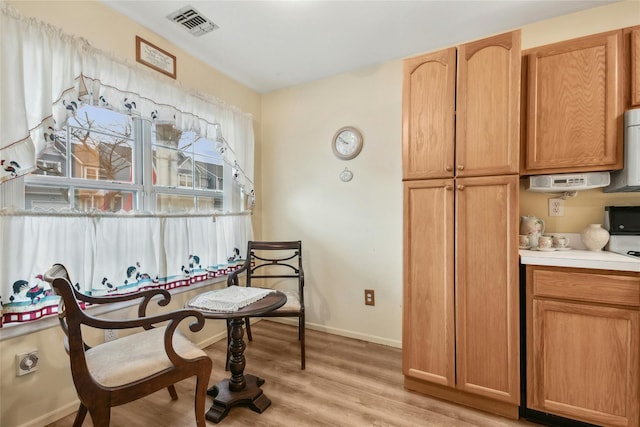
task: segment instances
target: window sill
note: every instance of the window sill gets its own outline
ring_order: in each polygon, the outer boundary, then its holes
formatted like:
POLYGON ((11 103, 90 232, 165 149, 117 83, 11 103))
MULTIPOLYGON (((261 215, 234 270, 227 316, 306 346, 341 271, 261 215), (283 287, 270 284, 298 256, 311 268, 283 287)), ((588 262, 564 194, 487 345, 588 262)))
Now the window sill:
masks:
MULTIPOLYGON (((24 335, 55 327, 59 327, 59 323, 57 315, 51 315, 35 321, 20 323, 11 323, 3 326, 0 330, 0 342, 5 340, 24 335)), ((190 286, 177 288, 170 291, 172 296, 185 292, 189 292, 215 284, 219 283, 226 282, 228 276, 222 276, 196 283, 190 286)), ((118 310, 138 304, 139 300, 111 304, 107 307, 102 306, 88 307, 87 312, 95 316, 118 310)))

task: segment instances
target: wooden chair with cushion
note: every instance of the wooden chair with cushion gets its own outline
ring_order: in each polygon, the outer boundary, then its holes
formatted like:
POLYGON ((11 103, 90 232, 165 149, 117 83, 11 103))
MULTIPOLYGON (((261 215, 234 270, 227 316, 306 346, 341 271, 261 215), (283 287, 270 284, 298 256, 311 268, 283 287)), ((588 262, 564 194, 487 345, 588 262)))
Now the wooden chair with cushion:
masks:
MULTIPOLYGON (((302 261, 301 241, 248 241, 246 261, 241 268, 231 273, 228 278, 228 286, 240 285, 239 277, 244 277, 245 286, 271 287, 285 293, 287 297, 286 304, 273 312, 261 315, 258 317, 298 317, 298 339, 300 343, 301 369, 305 369, 305 324, 304 287, 304 275, 302 261)), ((247 336, 249 341, 253 340, 248 316, 245 320, 247 336)), ((228 353, 227 358, 227 368, 228 370, 229 357, 228 353)))
POLYGON ((133 401, 167 387, 172 400, 178 399, 174 383, 193 376, 197 376, 195 396, 195 419, 198 427, 205 427, 205 411, 206 393, 212 367, 212 360, 176 328, 183 319, 192 317, 196 320, 190 324, 190 330, 194 332, 201 330, 205 320, 200 312, 192 310, 181 310, 150 316, 145 315, 147 307, 153 297, 159 297, 157 304, 164 307, 169 303, 171 296, 167 291, 158 289, 117 296, 94 297, 81 294, 72 285, 65 267, 57 263, 45 274, 45 278, 61 298, 58 314, 61 326, 65 334, 65 348, 70 357, 71 373, 81 403, 76 416, 73 427, 81 427, 88 411, 95 427, 107 427, 110 422, 110 408, 133 401), (80 305, 87 303, 93 305, 120 302, 139 299, 138 318, 116 321, 97 318, 84 312, 80 305), (83 340, 83 334, 88 328, 121 330, 135 328, 142 331, 91 347, 83 340))

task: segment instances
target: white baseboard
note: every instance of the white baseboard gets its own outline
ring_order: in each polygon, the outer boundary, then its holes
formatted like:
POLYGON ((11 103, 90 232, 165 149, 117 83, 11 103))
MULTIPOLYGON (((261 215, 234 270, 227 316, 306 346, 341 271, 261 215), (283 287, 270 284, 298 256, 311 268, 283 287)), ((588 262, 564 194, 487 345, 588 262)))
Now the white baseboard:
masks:
POLYGON ((63 418, 71 414, 75 413, 78 409, 80 402, 78 399, 73 402, 56 409, 35 419, 31 420, 26 423, 17 427, 43 427, 55 421, 63 418))
MULTIPOLYGON (((341 329, 313 323, 306 322, 306 328, 332 334, 365 341, 397 348, 402 348, 402 344, 401 340, 394 340, 373 335, 360 333, 348 330, 341 329)), ((296 326, 298 325, 297 319, 289 318, 268 318, 268 320, 296 326)))
MULTIPOLYGON (((368 334, 364 334, 348 330, 341 329, 313 323, 306 322, 306 328, 332 334, 360 340, 388 346, 396 348, 402 348, 402 342, 399 340, 393 340, 386 338, 368 334)), ((298 326, 298 320, 293 318, 251 318, 251 325, 262 320, 267 320, 295 326, 298 326)), ((216 342, 226 337, 226 332, 223 331, 198 343, 201 348, 203 348, 216 342)))

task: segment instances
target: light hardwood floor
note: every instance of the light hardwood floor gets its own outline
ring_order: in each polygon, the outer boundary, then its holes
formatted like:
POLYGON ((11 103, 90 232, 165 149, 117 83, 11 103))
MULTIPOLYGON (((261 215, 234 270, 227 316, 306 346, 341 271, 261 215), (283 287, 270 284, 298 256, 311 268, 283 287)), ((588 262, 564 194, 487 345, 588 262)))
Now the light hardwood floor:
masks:
MULTIPOLYGON (((506 419, 416 394, 404 389, 401 368, 401 350, 389 347, 307 329, 307 362, 305 371, 300 370, 299 347, 296 327, 284 324, 263 320, 252 326, 254 341, 247 342, 245 372, 262 377, 267 381, 262 388, 273 404, 263 414, 257 414, 245 407, 235 407, 218 425, 228 427, 279 426, 388 426, 487 427, 536 426, 536 424, 506 419)), ((178 401, 171 401, 168 392, 163 390, 138 401, 112 409, 111 427, 192 427, 196 424, 193 412, 193 400, 194 380, 186 380, 176 385, 179 397, 178 401)), ((229 375, 224 370, 226 340, 222 340, 204 349, 214 361, 210 386, 229 375)), ((74 414, 48 425, 54 427, 72 426, 74 414)), ((88 415, 83 427, 93 426, 88 415)))

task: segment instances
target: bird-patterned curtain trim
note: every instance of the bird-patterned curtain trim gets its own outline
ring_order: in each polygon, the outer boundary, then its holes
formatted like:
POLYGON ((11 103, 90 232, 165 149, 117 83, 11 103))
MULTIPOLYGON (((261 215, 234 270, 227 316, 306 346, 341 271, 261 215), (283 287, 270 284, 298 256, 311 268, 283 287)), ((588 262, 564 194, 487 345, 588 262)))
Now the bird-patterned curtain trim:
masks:
POLYGON ((253 236, 250 215, 228 215, 217 217, 213 220, 211 216, 158 217, 152 216, 128 217, 114 216, 44 215, 0 215, 0 291, 0 326, 12 323, 33 321, 57 312, 58 299, 42 276, 53 263, 62 263, 67 267, 74 286, 83 293, 94 295, 117 295, 151 288, 176 289, 228 274, 242 264, 248 242, 253 236))

